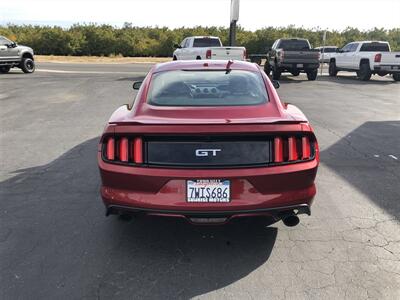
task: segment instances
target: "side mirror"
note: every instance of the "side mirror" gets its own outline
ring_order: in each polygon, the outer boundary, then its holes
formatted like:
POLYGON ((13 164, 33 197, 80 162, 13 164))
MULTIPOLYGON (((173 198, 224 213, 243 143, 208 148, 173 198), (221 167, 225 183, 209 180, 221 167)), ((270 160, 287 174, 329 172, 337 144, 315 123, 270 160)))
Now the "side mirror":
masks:
POLYGON ((142 82, 143 81, 134 81, 132 86, 134 90, 139 90, 141 86, 142 82))
POLYGON ((174 44, 174 47, 179 49, 182 48, 180 44, 174 44))
POLYGON ((280 82, 277 80, 272 80, 272 83, 275 89, 278 89, 280 86, 280 82))

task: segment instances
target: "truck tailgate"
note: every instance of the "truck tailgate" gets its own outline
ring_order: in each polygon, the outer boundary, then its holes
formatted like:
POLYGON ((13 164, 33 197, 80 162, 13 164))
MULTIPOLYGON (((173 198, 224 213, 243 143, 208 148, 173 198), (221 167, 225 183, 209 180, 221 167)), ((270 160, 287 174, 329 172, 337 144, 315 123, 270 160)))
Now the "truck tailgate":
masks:
POLYGON ((229 59, 236 60, 245 60, 246 58, 246 51, 244 47, 214 47, 209 49, 211 49, 211 59, 216 60, 231 60, 229 59))
POLYGON ((381 65, 400 66, 400 52, 382 52, 381 55, 381 60, 380 65, 381 65))
POLYGON ((318 50, 312 51, 314 50, 309 50, 305 51, 284 51, 282 63, 294 63, 299 64, 297 63, 310 64, 315 64, 319 63, 319 56, 320 54, 318 50))

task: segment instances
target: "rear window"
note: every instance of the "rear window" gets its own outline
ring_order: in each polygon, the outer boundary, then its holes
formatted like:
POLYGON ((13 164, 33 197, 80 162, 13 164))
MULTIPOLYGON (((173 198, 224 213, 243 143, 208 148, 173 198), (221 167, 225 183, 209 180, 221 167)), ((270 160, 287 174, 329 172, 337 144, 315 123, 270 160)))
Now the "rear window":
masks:
POLYGON ((387 43, 365 43, 361 46, 360 51, 365 52, 388 52, 390 51, 389 46, 387 43))
POLYGON ((309 50, 310 48, 309 43, 305 40, 281 40, 278 46, 278 48, 280 48, 284 50, 295 50, 293 51, 300 50, 309 50))
POLYGON ((226 106, 255 105, 267 102, 268 98, 265 85, 260 73, 238 70, 232 70, 228 72, 225 70, 178 70, 157 73, 153 75, 147 97, 148 104, 163 106, 226 106))
POLYGON ((221 45, 220 40, 215 38, 195 38, 193 43, 193 47, 220 47, 221 45))

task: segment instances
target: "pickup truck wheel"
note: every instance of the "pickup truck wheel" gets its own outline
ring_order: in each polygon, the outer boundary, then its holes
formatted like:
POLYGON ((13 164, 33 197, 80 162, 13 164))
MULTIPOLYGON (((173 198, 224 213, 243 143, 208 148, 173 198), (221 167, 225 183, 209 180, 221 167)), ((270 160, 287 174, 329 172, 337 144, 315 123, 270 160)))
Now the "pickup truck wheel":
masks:
POLYGON ((394 73, 393 75, 393 79, 396 81, 400 81, 400 73, 394 73))
POLYGON ((308 80, 313 81, 317 78, 317 76, 318 70, 316 69, 311 70, 307 71, 307 76, 308 80))
POLYGON ((337 67, 336 69, 336 65, 334 61, 331 61, 329 64, 329 68, 328 73, 329 71, 329 76, 334 77, 336 77, 338 72, 337 67))
POLYGON ((368 81, 371 77, 372 73, 371 71, 368 63, 363 63, 360 65, 360 69, 357 73, 358 76, 360 80, 364 81, 368 81))
POLYGON ((3 73, 4 74, 9 72, 10 68, 10 66, 4 66, 0 67, 0 73, 3 73))
POLYGON ((176 62, 177 58, 174 54, 173 59, 174 62, 175 60, 176 62))
POLYGON ((272 76, 274 80, 279 80, 281 76, 281 72, 275 65, 272 70, 272 76))
POLYGON ((30 58, 23 58, 20 65, 21 68, 24 73, 33 73, 35 70, 35 65, 34 61, 30 58))

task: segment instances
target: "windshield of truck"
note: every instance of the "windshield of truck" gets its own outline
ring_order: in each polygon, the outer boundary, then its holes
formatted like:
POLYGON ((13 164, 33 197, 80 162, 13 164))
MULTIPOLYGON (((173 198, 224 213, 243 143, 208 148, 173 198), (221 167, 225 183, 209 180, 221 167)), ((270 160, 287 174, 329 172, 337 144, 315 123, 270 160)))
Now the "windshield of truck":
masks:
POLYGON ((216 38, 195 38, 193 43, 193 47, 218 47, 222 46, 220 40, 216 38))
POLYGON ((387 43, 364 43, 361 47, 360 51, 363 52, 388 52, 390 51, 389 46, 387 43))
POLYGON ((268 101, 268 97, 263 79, 260 73, 241 70, 211 70, 207 71, 199 70, 174 70, 154 74, 148 91, 147 100, 151 105, 166 106, 228 106, 255 105, 264 103, 268 101))
POLYGON ((0 36, 0 45, 8 45, 12 43, 11 41, 4 37, 0 36))
POLYGON ((284 50, 293 51, 309 50, 310 48, 308 41, 304 40, 281 40, 278 47, 284 50))

